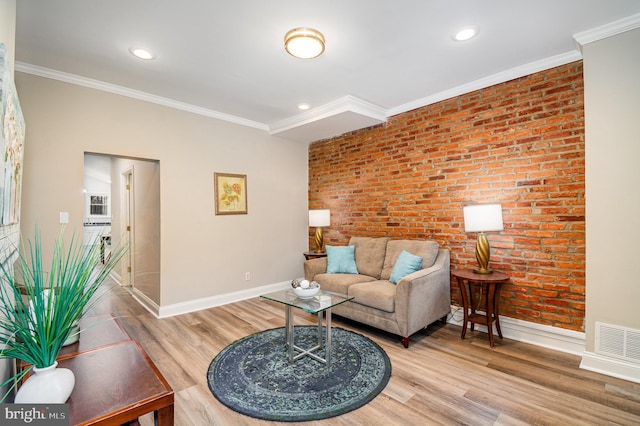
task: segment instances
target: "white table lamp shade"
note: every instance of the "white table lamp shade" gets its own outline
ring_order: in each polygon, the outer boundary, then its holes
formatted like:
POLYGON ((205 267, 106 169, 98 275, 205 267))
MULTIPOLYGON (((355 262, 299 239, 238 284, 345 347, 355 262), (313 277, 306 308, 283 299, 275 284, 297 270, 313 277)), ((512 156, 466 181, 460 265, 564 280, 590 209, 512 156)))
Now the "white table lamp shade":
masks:
POLYGON ((317 210, 309 210, 309 227, 319 227, 330 226, 330 209, 319 209, 317 210))
POLYGON ((476 205, 463 206, 465 232, 475 232, 498 231, 503 230, 502 208, 500 204, 480 204, 476 205))

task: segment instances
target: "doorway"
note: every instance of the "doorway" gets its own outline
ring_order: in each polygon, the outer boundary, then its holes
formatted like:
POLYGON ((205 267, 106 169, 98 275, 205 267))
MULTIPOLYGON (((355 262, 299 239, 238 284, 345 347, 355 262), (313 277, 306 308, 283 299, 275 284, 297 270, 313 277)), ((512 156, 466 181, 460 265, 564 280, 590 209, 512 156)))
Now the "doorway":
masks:
POLYGON ((128 252, 117 271, 114 271, 114 277, 120 285, 127 288, 142 305, 154 312, 158 312, 160 303, 160 165, 158 160, 144 159, 94 153, 85 153, 85 176, 95 173, 90 169, 97 156, 103 164, 106 160, 109 165, 108 181, 109 185, 111 243, 114 247, 123 246, 128 247, 128 252))

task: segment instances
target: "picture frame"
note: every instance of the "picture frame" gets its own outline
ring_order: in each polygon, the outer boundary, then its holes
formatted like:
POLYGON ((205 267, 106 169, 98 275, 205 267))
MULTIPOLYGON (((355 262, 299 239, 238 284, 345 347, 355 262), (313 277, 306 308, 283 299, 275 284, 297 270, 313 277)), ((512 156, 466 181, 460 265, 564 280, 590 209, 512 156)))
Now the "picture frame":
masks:
POLYGON ((25 137, 25 123, 13 78, 5 44, 0 42, 0 262, 6 265, 11 265, 18 259, 18 248, 20 244, 20 222, 23 162, 25 137))
POLYGON ((240 174, 222 173, 214 172, 214 179, 215 215, 222 215, 248 214, 247 189, 247 179, 246 175, 240 174))
POLYGON ((0 42, 0 227, 19 223, 20 215, 20 206, 25 134, 25 123, 10 69, 5 44, 0 42))

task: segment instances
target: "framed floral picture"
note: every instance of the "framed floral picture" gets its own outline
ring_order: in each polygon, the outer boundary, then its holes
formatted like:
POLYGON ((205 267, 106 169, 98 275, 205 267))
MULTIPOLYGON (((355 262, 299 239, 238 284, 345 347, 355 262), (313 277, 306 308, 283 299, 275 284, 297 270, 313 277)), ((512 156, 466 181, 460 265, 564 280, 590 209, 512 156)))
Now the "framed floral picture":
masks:
POLYGON ((215 172, 214 177, 215 215, 248 214, 247 195, 247 180, 246 175, 237 174, 219 173, 215 172))

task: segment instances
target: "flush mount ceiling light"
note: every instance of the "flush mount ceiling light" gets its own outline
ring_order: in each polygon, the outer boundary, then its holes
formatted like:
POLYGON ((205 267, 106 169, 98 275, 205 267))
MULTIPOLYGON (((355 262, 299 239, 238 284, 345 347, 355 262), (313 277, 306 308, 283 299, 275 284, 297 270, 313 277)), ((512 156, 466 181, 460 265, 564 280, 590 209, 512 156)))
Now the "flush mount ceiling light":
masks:
POLYGON ((132 55, 140 59, 147 60, 151 60, 155 58, 155 57, 152 52, 146 49, 142 48, 135 48, 133 47, 129 49, 129 50, 132 55))
POLYGON ((477 27, 471 26, 470 27, 466 27, 456 32, 453 38, 457 41, 466 41, 476 36, 478 32, 478 31, 477 27))
POLYGON ((298 28, 288 31, 284 38, 284 45, 287 52, 295 57, 303 59, 311 59, 316 57, 323 53, 325 48, 325 41, 324 37, 319 31, 309 28, 298 28))
POLYGON ((310 109, 310 105, 306 103, 301 103, 297 106, 299 110, 306 110, 310 109))

